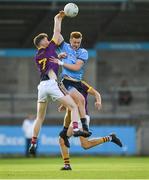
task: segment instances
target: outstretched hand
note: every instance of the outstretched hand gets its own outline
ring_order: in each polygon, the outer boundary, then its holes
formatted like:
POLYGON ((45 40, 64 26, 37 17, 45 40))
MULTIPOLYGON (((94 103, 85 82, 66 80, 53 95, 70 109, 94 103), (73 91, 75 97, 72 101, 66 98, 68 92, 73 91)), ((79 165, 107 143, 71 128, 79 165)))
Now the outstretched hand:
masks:
POLYGON ((101 103, 102 102, 97 102, 96 100, 95 104, 95 108, 98 110, 100 110, 102 106, 101 103))

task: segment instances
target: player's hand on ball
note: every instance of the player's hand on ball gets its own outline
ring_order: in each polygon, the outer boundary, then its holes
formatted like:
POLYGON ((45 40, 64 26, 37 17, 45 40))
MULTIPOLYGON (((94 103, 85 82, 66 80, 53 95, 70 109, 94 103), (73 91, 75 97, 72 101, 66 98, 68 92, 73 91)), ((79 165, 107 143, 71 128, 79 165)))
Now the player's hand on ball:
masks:
POLYGON ((63 10, 62 10, 59 12, 59 16, 62 18, 66 17, 65 16, 65 14, 63 10))
POLYGON ((98 110, 100 110, 102 106, 101 103, 101 102, 96 101, 95 104, 95 108, 98 110))
POLYGON ((62 10, 53 18, 55 19, 59 19, 59 18, 63 19, 65 15, 64 11, 62 10))

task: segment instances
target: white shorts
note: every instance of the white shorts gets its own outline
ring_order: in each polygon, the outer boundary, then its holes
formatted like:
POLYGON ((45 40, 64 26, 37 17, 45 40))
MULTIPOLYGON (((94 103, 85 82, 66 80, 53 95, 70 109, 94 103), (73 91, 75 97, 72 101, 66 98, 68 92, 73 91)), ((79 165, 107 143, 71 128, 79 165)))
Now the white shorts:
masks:
POLYGON ((50 97, 53 101, 55 101, 60 98, 64 97, 64 95, 62 91, 60 89, 56 80, 52 79, 52 80, 41 81, 39 85, 38 86, 38 102, 45 102, 49 100, 50 97))

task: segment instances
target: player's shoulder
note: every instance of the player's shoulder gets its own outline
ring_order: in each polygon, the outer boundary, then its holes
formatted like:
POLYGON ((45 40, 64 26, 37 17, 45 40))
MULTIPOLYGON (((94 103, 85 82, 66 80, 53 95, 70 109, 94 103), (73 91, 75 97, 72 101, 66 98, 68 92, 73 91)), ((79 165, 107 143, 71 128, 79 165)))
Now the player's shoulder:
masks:
POLYGON ((88 51, 84 48, 79 48, 80 52, 83 53, 87 53, 88 55, 88 51))
POLYGON ((63 40, 63 45, 69 47, 70 47, 70 44, 64 41, 63 40))
POLYGON ((45 48, 41 48, 37 50, 34 57, 34 60, 37 60, 43 58, 43 57, 45 53, 45 48))
POLYGON ((84 60, 82 61, 86 61, 88 58, 88 51, 84 48, 79 48, 78 54, 78 58, 84 60))
POLYGON ((62 41, 60 45, 59 43, 59 47, 62 48, 70 46, 70 44, 64 41, 62 41))
POLYGON ((62 42, 66 45, 69 45, 70 47, 70 43, 69 43, 65 41, 62 42))

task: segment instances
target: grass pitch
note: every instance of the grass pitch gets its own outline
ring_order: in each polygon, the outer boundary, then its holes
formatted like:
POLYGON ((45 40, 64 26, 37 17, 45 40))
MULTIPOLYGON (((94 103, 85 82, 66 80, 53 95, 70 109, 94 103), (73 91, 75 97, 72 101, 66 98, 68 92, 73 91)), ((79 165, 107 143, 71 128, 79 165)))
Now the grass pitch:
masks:
POLYGON ((71 171, 60 171, 61 166, 62 168, 63 162, 60 157, 55 158, 55 157, 38 158, 32 159, 34 158, 22 158, 0 159, 0 179, 149 179, 149 157, 101 157, 97 156, 91 157, 83 156, 85 157, 72 157, 71 162, 73 170, 71 171))

